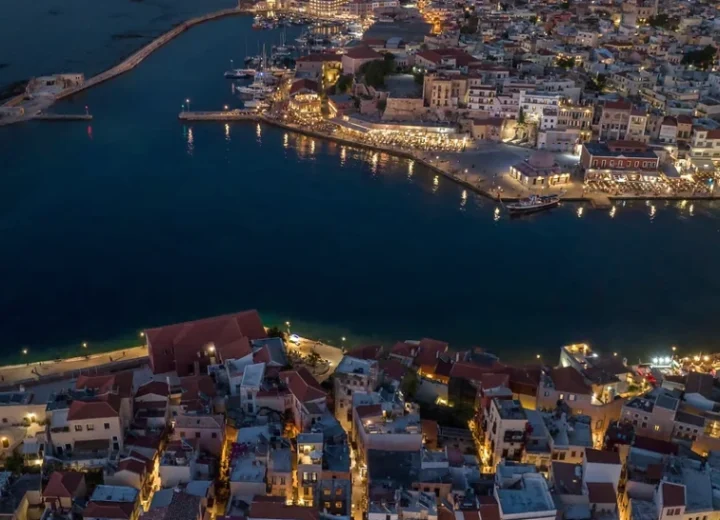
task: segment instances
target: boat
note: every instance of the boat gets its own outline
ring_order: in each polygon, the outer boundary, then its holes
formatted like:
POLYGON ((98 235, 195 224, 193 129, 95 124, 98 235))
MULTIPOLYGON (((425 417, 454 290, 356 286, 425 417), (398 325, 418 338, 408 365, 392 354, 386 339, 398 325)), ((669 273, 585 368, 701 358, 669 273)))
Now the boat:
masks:
POLYGON ((511 215, 516 215, 529 214, 553 208, 559 205, 561 194, 550 194, 546 195, 531 195, 527 198, 521 199, 516 202, 504 205, 511 215))
POLYGON ((254 77, 256 73, 256 69, 251 69, 233 69, 229 70, 224 73, 225 78, 232 79, 243 79, 250 78, 254 77))

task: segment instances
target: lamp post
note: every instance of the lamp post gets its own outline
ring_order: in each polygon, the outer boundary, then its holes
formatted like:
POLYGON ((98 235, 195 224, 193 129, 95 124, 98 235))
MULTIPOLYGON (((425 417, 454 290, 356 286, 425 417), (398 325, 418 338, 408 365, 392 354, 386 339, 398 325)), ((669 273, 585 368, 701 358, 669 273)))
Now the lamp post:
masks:
POLYGON ((186 98, 187 110, 190 111, 190 99, 188 98, 187 100, 186 98))
POLYGON ((287 332, 289 336, 291 333, 291 328, 290 330, 291 325, 290 321, 286 321, 285 323, 287 328, 287 332))

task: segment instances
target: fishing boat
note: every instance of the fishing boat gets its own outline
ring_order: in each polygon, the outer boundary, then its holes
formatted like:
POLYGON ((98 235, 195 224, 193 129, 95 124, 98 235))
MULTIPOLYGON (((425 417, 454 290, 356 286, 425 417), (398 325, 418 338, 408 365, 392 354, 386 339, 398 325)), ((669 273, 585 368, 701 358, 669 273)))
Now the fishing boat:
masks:
POLYGON ((521 199, 516 202, 504 205, 511 215, 516 215, 529 214, 553 208, 559 205, 561 194, 550 194, 546 195, 531 195, 527 198, 521 199))
POLYGON ((254 77, 256 73, 256 70, 247 68, 248 69, 233 69, 229 70, 224 73, 225 78, 232 79, 245 79, 254 77))

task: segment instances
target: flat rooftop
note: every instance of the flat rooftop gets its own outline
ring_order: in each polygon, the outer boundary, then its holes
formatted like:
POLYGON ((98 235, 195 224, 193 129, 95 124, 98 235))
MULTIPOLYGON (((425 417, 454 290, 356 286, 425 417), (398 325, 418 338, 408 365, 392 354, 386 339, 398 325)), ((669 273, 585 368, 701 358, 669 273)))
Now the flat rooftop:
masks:
POLYGON ((368 376, 371 372, 373 365, 377 365, 377 362, 372 360, 365 360, 356 358, 349 356, 344 356, 338 365, 335 371, 335 374, 340 374, 364 376, 368 376))
POLYGON ((264 482, 266 469, 265 462, 251 453, 247 455, 236 458, 233 464, 230 476, 230 482, 253 482, 257 483, 264 482))
POLYGON ((264 377, 265 367, 265 363, 258 363, 256 364, 252 364, 245 367, 241 385, 244 386, 259 387, 264 377))
POLYGON ((521 476, 519 483, 521 485, 521 489, 496 489, 496 494, 501 510, 501 516, 531 512, 553 511, 552 516, 555 515, 556 509, 543 476, 539 474, 525 474, 521 476))
POLYGON ((366 432, 370 434, 421 434, 421 429, 420 416, 416 414, 410 414, 401 416, 379 420, 368 420, 363 423, 366 432))
POLYGON ((0 395, 0 406, 26 405, 31 403, 34 395, 30 392, 2 392, 0 395))
POLYGON ((494 399, 493 402, 496 406, 501 418, 507 420, 527 420, 527 415, 519 400, 494 399))
POLYGON ((91 501, 118 502, 135 502, 138 495, 138 490, 128 486, 118 486, 98 485, 95 489, 90 499, 91 501))

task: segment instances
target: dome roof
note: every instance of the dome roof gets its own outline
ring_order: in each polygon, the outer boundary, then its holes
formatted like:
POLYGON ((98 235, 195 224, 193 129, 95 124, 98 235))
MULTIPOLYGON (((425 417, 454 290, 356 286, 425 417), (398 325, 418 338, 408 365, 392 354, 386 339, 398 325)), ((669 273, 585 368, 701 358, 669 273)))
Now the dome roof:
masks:
POLYGON ((546 169, 551 168, 554 164, 554 156, 550 152, 544 151, 535 151, 530 157, 528 161, 530 165, 538 169, 546 169))

